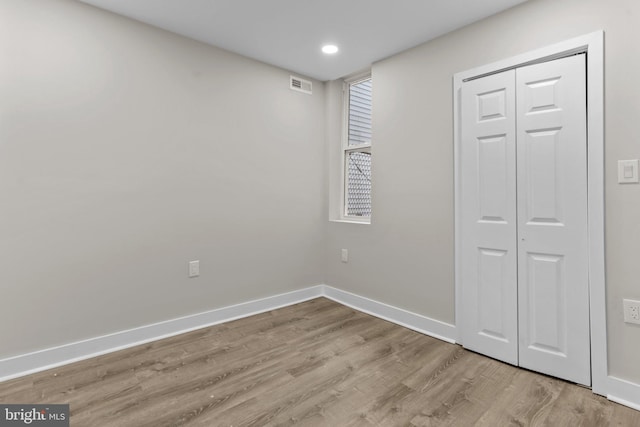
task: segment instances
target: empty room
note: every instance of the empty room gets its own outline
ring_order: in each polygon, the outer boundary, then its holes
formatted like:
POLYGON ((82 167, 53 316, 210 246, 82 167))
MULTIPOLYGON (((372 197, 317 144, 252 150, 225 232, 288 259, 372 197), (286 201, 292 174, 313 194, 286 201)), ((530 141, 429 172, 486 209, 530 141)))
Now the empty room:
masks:
POLYGON ((640 89, 625 86, 640 73, 640 2, 633 0, 0 0, 0 426, 415 426, 608 426, 640 426, 640 131, 640 89))

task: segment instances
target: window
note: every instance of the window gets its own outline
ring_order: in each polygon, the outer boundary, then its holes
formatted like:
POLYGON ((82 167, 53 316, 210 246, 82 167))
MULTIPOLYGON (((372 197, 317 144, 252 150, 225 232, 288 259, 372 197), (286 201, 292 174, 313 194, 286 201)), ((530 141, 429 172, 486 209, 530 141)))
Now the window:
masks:
POLYGON ((372 85, 371 76, 346 82, 345 111, 346 130, 342 148, 342 155, 344 175, 344 181, 343 216, 348 219, 355 219, 368 220, 371 215, 371 148, 372 126, 372 85))

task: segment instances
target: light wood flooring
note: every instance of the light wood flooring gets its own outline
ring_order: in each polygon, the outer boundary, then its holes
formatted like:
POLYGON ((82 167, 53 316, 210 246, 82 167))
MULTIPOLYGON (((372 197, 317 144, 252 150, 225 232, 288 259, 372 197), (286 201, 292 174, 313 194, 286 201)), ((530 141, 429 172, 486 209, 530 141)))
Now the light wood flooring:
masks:
POLYGON ((72 426, 253 426, 298 424, 307 426, 492 426, 640 426, 640 412, 611 402, 582 387, 508 365, 359 312, 326 299, 319 299, 147 344, 10 381, 0 384, 0 403, 70 403, 72 426))

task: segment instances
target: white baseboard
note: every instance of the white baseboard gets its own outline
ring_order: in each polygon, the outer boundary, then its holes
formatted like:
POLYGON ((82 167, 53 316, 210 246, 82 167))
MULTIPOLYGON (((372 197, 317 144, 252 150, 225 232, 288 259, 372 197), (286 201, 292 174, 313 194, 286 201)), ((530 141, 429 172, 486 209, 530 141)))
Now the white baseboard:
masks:
POLYGON ((323 284, 307 288, 226 307, 131 329, 89 339, 0 360, 0 382, 49 369, 97 356, 206 327, 250 316, 323 296, 323 284))
POLYGON ((318 285, 299 290, 170 320, 131 329, 20 355, 0 360, 0 382, 27 375, 105 354, 203 328, 295 304, 323 296, 355 309, 450 343, 455 343, 456 330, 455 326, 445 323, 354 294, 324 285, 318 285))
POLYGON ((325 285, 324 288, 324 296, 342 304, 374 316, 438 339, 451 343, 455 343, 457 335, 456 326, 446 323, 380 302, 325 285))
POLYGON ((612 401, 629 407, 634 409, 640 411, 640 385, 616 377, 610 376, 608 378, 608 383, 607 398, 612 401))
MULTIPOLYGON (((0 360, 0 382, 38 372, 165 338, 295 304, 324 296, 341 304, 416 331, 450 343, 456 343, 457 332, 454 325, 443 322, 361 296, 325 285, 318 285, 299 290, 221 308, 93 338, 0 360)), ((607 379, 606 393, 607 399, 640 411, 640 385, 610 376, 607 379)))

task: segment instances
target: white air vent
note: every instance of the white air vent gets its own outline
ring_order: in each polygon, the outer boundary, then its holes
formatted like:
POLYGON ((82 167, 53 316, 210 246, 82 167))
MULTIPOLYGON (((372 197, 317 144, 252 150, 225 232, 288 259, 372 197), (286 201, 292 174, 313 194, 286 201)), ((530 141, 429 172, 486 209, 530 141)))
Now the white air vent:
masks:
POLYGON ((312 94, 312 82, 294 76, 290 76, 290 89, 298 91, 309 94, 312 94))

